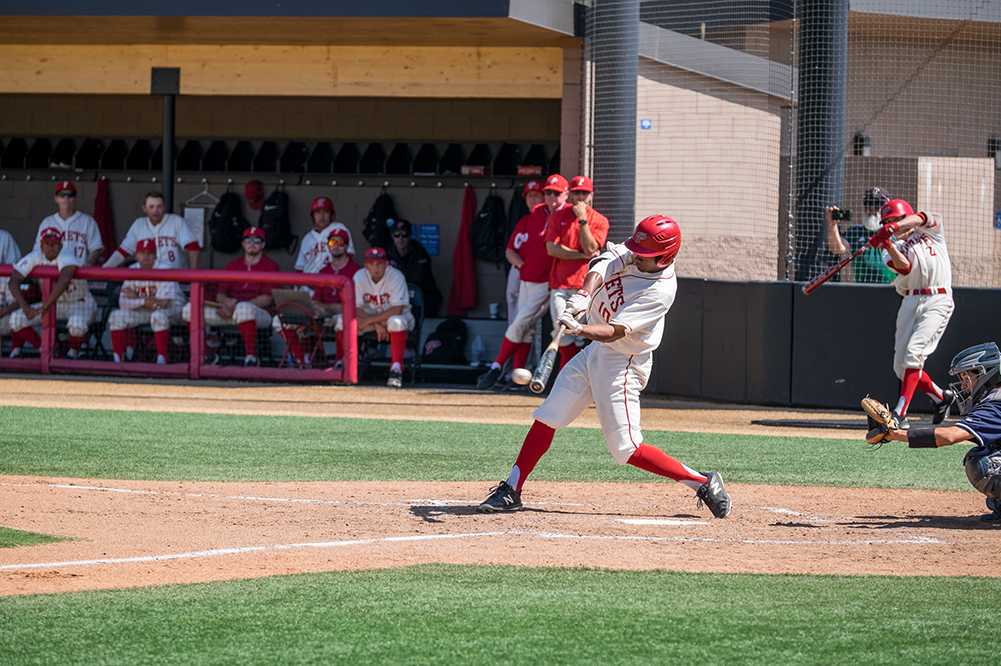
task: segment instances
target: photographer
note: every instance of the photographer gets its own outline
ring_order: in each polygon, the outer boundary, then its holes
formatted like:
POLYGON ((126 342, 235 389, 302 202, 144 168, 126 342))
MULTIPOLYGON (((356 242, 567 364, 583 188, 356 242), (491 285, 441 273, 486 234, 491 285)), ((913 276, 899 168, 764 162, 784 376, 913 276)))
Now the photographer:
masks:
MULTIPOLYGON (((862 196, 865 213, 862 223, 851 224, 851 211, 837 206, 829 206, 825 212, 828 249, 834 254, 840 256, 852 253, 867 243, 874 233, 880 229, 880 207, 891 198, 886 192, 877 187, 872 187, 862 196), (839 222, 848 224, 843 233, 839 229, 839 222)), ((883 263, 879 250, 871 247, 851 262, 851 281, 859 283, 874 283, 881 284, 891 282, 896 275, 883 263)))

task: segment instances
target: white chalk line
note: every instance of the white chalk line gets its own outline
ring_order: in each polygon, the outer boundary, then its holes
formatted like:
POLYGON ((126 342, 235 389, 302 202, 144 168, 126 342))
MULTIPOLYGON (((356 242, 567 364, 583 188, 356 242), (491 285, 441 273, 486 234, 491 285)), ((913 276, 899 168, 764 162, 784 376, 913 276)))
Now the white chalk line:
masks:
POLYGON ((625 518, 623 519, 617 519, 614 521, 625 525, 640 526, 694 526, 707 525, 710 524, 706 521, 687 519, 659 518, 637 518, 631 519, 625 518))
POLYGON ((390 536, 372 538, 223 548, 141 556, 0 565, 0 571, 16 571, 147 563, 197 559, 256 553, 311 549, 327 549, 356 546, 377 545, 383 543, 398 543, 522 536, 546 540, 613 541, 659 543, 721 543, 728 544, 810 546, 853 545, 943 545, 949 542, 930 537, 918 537, 895 539, 826 540, 816 539, 733 539, 693 536, 603 535, 588 535, 526 530, 497 531, 449 534, 390 536))

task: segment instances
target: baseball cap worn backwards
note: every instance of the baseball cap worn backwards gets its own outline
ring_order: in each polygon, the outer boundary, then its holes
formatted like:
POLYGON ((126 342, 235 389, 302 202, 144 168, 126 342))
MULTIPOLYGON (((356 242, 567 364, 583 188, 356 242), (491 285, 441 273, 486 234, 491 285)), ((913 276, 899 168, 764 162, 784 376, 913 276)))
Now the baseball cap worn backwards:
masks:
POLYGON ((156 253, 156 243, 155 239, 147 238, 138 241, 136 245, 136 253, 141 252, 156 253))
POLYGON ((52 240, 61 241, 63 238, 63 234, 58 228, 54 227, 47 227, 42 231, 40 235, 40 239, 44 241, 47 240, 52 240))

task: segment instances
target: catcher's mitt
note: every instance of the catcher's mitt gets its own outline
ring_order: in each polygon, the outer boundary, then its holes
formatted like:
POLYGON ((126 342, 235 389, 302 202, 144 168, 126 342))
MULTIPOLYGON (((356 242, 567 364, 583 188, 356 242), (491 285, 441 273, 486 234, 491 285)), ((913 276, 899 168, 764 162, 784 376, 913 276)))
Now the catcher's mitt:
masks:
POLYGON ((868 418, 868 431, 866 437, 866 441, 875 448, 879 448, 888 438, 889 431, 898 428, 898 422, 895 416, 888 406, 867 395, 860 403, 868 418))

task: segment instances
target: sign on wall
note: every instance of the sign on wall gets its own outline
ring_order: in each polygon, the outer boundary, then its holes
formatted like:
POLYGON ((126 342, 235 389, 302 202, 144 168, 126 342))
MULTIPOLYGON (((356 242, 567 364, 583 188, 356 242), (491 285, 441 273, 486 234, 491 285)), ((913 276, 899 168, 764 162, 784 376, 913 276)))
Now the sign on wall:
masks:
POLYGON ((418 224, 414 225, 417 231, 416 235, 418 240, 432 257, 438 256, 440 252, 440 225, 436 224, 418 224))

